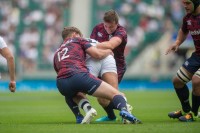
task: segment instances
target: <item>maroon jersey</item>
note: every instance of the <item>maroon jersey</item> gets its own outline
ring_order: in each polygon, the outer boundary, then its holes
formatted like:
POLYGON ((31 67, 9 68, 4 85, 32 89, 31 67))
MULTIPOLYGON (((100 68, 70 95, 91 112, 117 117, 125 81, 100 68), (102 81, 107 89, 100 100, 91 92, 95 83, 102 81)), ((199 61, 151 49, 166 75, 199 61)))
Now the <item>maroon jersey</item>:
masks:
POLYGON ((100 42, 107 41, 108 41, 113 37, 117 37, 121 38, 122 42, 120 45, 113 50, 115 61, 116 59, 117 71, 119 76, 118 77, 120 82, 125 72, 126 68, 126 64, 124 54, 124 50, 127 43, 127 34, 125 28, 119 25, 118 26, 115 32, 111 34, 108 34, 105 29, 103 23, 99 23, 101 24, 96 25, 93 30, 90 36, 90 38, 94 39, 100 42))
POLYGON ((188 33, 188 31, 191 35, 193 39, 195 47, 195 53, 200 56, 200 14, 196 16, 192 15, 193 14, 190 14, 186 15, 183 19, 182 30, 184 33, 188 33))
POLYGON ((57 79, 69 77, 77 73, 88 72, 88 71, 85 64, 86 53, 85 50, 90 47, 92 46, 88 41, 82 38, 67 38, 60 46, 54 55, 54 68, 57 73, 57 79))

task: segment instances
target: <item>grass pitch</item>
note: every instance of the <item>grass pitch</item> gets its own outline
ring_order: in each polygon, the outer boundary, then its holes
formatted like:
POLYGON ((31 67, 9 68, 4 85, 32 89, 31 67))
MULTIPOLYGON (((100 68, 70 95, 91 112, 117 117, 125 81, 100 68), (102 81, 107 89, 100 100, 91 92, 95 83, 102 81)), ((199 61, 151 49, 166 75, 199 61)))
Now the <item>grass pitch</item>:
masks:
MULTIPOLYGON (((200 133, 200 119, 196 120, 198 121, 188 123, 180 122, 176 119, 174 120, 167 117, 168 112, 181 108, 177 97, 174 91, 132 91, 123 91, 126 95, 130 104, 134 107, 133 114, 141 120, 142 120, 143 124, 123 124, 119 121, 117 122, 97 123, 94 121, 90 124, 85 125, 75 124, 75 120, 74 116, 66 105, 63 96, 57 91, 42 91, 22 92, 20 91, 15 93, 5 92, 0 92, 0 133, 39 133, 37 132, 46 133, 59 133, 63 132, 68 133, 131 133, 200 133)), ((97 110, 98 114, 95 119, 101 116, 106 115, 103 110, 93 97, 89 97, 92 105, 97 110)), ((118 110, 115 112, 119 119, 120 119, 118 110)))

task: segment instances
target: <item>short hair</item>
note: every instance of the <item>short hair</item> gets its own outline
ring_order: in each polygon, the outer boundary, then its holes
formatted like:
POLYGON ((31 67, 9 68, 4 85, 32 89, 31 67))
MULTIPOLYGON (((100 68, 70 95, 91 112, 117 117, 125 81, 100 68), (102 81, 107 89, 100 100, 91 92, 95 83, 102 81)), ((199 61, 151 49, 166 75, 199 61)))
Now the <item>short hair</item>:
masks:
POLYGON ((80 35, 81 37, 82 35, 82 34, 80 30, 78 28, 74 27, 64 27, 63 31, 62 32, 62 36, 63 40, 68 37, 71 37, 72 33, 74 33, 74 32, 80 35))
POLYGON ((105 13, 103 18, 104 22, 106 22, 110 23, 115 22, 117 24, 118 24, 119 18, 119 17, 116 11, 114 10, 110 10, 106 12, 105 13))

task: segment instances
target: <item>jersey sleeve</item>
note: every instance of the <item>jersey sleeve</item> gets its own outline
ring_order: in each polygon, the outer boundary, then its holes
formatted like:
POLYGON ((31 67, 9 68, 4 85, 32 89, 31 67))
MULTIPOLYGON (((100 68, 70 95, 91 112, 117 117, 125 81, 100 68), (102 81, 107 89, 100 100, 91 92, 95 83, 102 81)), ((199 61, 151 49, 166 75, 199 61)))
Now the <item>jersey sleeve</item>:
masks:
POLYGON ((2 37, 0 37, 0 49, 2 49, 6 47, 7 47, 6 43, 2 37))
POLYGON ((187 33, 188 32, 187 25, 187 16, 185 16, 182 21, 182 25, 181 28, 184 33, 187 33))
POLYGON ((117 30, 117 31, 113 37, 118 37, 122 40, 124 40, 126 38, 127 34, 125 30, 121 29, 117 30))

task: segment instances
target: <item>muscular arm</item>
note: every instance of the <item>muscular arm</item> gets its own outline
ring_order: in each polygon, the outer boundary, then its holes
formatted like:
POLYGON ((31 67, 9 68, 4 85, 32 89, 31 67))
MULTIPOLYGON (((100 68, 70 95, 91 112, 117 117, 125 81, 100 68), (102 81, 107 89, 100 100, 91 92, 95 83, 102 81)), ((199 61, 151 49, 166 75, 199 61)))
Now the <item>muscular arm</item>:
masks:
POLYGON ((166 52, 166 55, 173 51, 176 52, 181 44, 184 42, 187 37, 188 33, 189 32, 185 33, 183 32, 181 28, 178 33, 177 39, 176 39, 175 43, 170 46, 169 47, 166 52))
POLYGON ((92 46, 86 50, 87 54, 88 54, 92 57, 96 59, 100 59, 99 60, 104 58, 110 54, 112 54, 112 51, 109 49, 104 49, 106 50, 102 49, 99 49, 93 46, 92 46))
POLYGON ((179 46, 184 42, 187 37, 188 33, 184 33, 181 28, 178 33, 177 40, 176 38, 175 44, 179 46))
POLYGON ((0 52, 3 57, 6 58, 8 66, 10 76, 10 80, 11 82, 15 82, 15 67, 14 58, 10 50, 8 50, 10 49, 6 47, 2 49, 1 48, 0 52))
POLYGON ((113 37, 108 41, 102 42, 98 44, 97 43, 97 48, 104 49, 109 49, 113 50, 114 49, 121 44, 122 41, 121 38, 117 37, 113 37))

